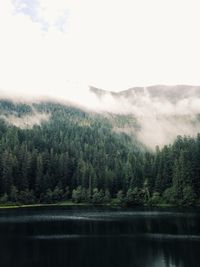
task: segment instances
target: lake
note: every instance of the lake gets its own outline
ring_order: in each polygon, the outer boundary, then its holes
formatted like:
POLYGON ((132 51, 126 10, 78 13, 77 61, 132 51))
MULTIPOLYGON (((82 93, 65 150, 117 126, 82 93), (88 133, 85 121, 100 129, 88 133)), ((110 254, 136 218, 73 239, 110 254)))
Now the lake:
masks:
POLYGON ((70 267, 139 267, 200 267, 200 214, 198 209, 121 209, 104 207, 83 207, 79 206, 63 207, 57 207, 52 207, 23 208, 15 209, 6 209, 0 210, 0 266, 5 267, 33 267, 50 267, 54 266, 59 267, 63 266, 70 267))

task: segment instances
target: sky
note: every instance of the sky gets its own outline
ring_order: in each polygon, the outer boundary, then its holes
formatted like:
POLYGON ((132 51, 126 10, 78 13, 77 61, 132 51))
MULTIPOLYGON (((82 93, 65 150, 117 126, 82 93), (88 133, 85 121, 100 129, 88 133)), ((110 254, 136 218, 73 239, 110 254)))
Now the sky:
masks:
POLYGON ((77 98, 88 98, 84 91, 91 85, 107 90, 120 91, 136 86, 146 86, 156 84, 183 84, 200 85, 200 18, 199 14, 200 6, 200 0, 0 0, 0 91, 5 93, 37 95, 46 95, 72 99, 77 98))

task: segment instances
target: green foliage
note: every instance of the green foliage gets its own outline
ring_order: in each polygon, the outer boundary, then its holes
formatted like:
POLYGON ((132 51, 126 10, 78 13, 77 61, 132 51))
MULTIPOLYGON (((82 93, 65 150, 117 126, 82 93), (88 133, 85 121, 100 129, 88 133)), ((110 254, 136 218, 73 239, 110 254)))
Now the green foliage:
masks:
POLYGON ((72 194, 72 200, 76 203, 80 203, 82 199, 82 187, 80 186, 78 186, 77 189, 73 189, 72 194))
POLYGON ((63 199, 66 200, 70 199, 70 190, 68 186, 65 188, 64 196, 63 194, 63 199))
POLYGON ((8 196, 6 192, 0 199, 0 204, 6 204, 8 201, 8 196))
MULTIPOLYGON (((95 204, 110 203, 114 197, 114 203, 118 205, 125 205, 129 206, 149 204, 154 205, 165 203, 177 205, 195 205, 200 200, 200 134, 195 138, 178 136, 174 143, 161 149, 157 147, 155 152, 149 152, 133 137, 113 131, 113 127, 121 128, 132 125, 137 128, 137 121, 131 116, 106 114, 102 115, 92 114, 76 108, 53 103, 32 104, 36 111, 50 114, 50 121, 28 129, 21 129, 7 123, 1 118, 0 123, 0 202, 5 203, 9 202, 26 204, 37 203, 53 203, 65 200, 72 199, 75 203, 90 202, 95 204)), ((21 117, 32 114, 32 108, 25 104, 16 104, 10 101, 1 101, 0 102, 0 110, 4 117, 9 115, 21 117)))
POLYGON ((116 198, 114 204, 119 205, 123 205, 124 203, 124 195, 123 190, 119 190, 117 193, 116 198))
POLYGON ((52 198, 53 202, 57 202, 62 200, 64 193, 63 195, 63 191, 64 190, 60 189, 57 185, 53 191, 52 196, 52 198))
POLYGON ((15 187, 17 186, 11 186, 11 189, 9 197, 11 202, 16 203, 18 202, 19 192, 17 188, 15 187))
POLYGON ((105 194, 103 198, 103 202, 107 204, 111 202, 111 197, 110 193, 108 189, 106 189, 105 194))
POLYGON ((166 203, 172 204, 176 204, 178 200, 177 198, 177 194, 175 188, 173 187, 169 187, 171 188, 167 188, 164 192, 163 195, 163 199, 164 199, 166 203))
POLYGON ((143 197, 141 189, 140 191, 137 187, 133 189, 131 188, 128 189, 125 200, 126 205, 129 206, 142 205, 144 200, 143 197))
POLYGON ((105 197, 102 189, 100 190, 99 191, 96 187, 93 191, 92 200, 93 203, 96 204, 100 204, 104 202, 104 197, 105 197))
POLYGON ((52 203, 53 197, 53 193, 51 189, 47 189, 46 194, 44 196, 43 202, 46 203, 52 203))
POLYGON ((160 194, 161 193, 156 192, 155 191, 150 199, 149 198, 148 204, 153 205, 158 205, 163 204, 163 199, 160 194))
POLYGON ((31 204, 35 203, 35 198, 34 193, 31 189, 31 191, 27 189, 23 191, 20 191, 18 195, 18 199, 19 203, 26 204, 31 204))
POLYGON ((191 186, 186 186, 185 188, 184 186, 183 193, 183 205, 187 206, 191 206, 194 205, 197 199, 196 195, 194 191, 191 186))

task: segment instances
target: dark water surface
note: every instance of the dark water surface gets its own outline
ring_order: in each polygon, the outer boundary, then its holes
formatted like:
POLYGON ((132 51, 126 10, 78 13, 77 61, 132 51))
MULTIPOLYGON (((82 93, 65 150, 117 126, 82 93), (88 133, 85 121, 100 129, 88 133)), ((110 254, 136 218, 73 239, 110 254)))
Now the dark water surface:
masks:
POLYGON ((168 209, 161 210, 157 209, 136 209, 132 210, 88 207, 42 207, 38 208, 29 208, 0 210, 0 267, 11 267, 15 266, 20 267, 50 267, 54 266, 59 267, 119 267, 170 267, 174 266, 185 267, 200 267, 200 211, 196 209, 193 210, 189 209, 178 210, 168 209))

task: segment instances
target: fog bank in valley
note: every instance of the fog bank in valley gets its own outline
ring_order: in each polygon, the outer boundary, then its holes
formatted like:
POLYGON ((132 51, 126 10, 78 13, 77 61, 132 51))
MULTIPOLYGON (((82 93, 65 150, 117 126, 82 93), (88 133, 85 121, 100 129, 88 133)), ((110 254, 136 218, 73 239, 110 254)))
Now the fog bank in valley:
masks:
POLYGON ((190 86, 180 86, 158 86, 134 88, 117 93, 111 93, 101 92, 95 89, 92 89, 93 94, 98 95, 98 100, 96 104, 96 109, 100 112, 109 112, 117 114, 132 114, 136 119, 139 128, 129 124, 127 127, 115 129, 117 131, 124 132, 131 135, 133 134, 137 136, 140 141, 150 148, 155 148, 156 144, 162 147, 166 144, 172 143, 178 135, 195 137, 199 131, 200 133, 200 121, 198 117, 200 113, 200 87, 190 86))
POLYGON ((11 124, 22 129, 26 129, 31 128, 35 125, 41 125, 41 123, 49 121, 50 115, 51 114, 37 112, 34 108, 33 111, 31 114, 20 116, 14 114, 4 115, 0 115, 0 119, 6 120, 5 121, 9 124, 11 124))
MULTIPOLYGON (((69 89, 61 95, 58 89, 57 93, 45 95, 23 94, 23 98, 16 94, 11 97, 8 93, 1 96, 10 98, 14 101, 19 102, 42 102, 49 101, 58 102, 67 105, 77 106, 89 112, 96 112, 108 117, 113 115, 125 115, 133 116, 136 122, 126 123, 122 126, 116 126, 113 122, 113 130, 116 132, 123 132, 127 134, 136 136, 144 144, 148 147, 154 149, 156 145, 162 146, 173 142, 178 135, 185 135, 194 137, 200 130, 200 120, 198 115, 200 114, 200 87, 196 86, 187 86, 183 85, 173 86, 168 86, 158 85, 160 86, 142 87, 138 87, 119 92, 112 92, 91 87, 77 88, 75 85, 70 91, 69 89)), ((5 117, 5 120, 21 128, 31 127, 34 125, 40 125, 42 121, 48 121, 50 115, 38 113, 34 109, 33 114, 22 117, 17 117, 13 115, 5 117)))

